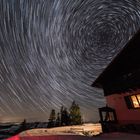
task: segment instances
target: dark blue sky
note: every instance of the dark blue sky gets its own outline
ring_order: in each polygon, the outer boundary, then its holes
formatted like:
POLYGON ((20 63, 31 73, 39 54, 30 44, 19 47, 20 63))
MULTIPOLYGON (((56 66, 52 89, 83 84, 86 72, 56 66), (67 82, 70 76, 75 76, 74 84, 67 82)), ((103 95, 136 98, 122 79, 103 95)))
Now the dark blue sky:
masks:
POLYGON ((103 92, 91 87, 92 82, 94 81, 107 65, 123 47, 140 27, 140 0, 58 0, 0 0, 0 121, 10 121, 21 120, 25 118, 29 120, 42 120, 46 121, 51 109, 59 110, 60 106, 65 105, 68 109, 73 99, 77 102, 81 108, 83 118, 87 121, 94 121, 99 120, 98 115, 97 108, 105 105, 105 101, 103 96, 103 92))

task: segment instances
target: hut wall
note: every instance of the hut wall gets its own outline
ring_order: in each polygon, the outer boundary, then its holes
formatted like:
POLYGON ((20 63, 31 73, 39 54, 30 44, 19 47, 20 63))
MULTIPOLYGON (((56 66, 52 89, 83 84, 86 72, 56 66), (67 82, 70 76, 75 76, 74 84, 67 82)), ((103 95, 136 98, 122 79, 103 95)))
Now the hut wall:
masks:
POLYGON ((107 96, 106 95, 107 104, 108 106, 113 108, 115 109, 118 121, 121 124, 140 124, 140 108, 136 109, 128 109, 127 105, 125 101, 124 96, 127 96, 140 93, 140 91, 137 91, 129 93, 115 94, 107 96))

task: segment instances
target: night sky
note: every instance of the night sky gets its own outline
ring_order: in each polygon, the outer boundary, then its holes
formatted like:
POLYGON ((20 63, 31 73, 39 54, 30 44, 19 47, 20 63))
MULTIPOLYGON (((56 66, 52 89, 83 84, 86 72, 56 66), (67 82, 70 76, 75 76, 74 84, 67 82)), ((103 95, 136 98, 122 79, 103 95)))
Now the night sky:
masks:
POLYGON ((105 101, 102 91, 91 87, 92 83, 123 47, 127 43, 140 27, 140 0, 0 0, 0 121, 17 121, 25 119, 32 121, 38 120, 47 121, 51 109, 59 110, 60 106, 65 105, 68 109, 74 99, 82 109, 82 116, 85 121, 94 121, 99 120, 97 108, 105 105, 105 101))

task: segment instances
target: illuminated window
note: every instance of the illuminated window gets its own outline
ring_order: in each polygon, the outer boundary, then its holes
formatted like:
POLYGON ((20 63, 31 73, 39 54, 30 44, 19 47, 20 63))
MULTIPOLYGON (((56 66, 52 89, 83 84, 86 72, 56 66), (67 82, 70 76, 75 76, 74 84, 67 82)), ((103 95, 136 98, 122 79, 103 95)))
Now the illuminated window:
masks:
POLYGON ((139 99, 138 101, 137 95, 133 95, 132 97, 131 95, 131 98, 134 108, 139 108, 140 106, 139 100, 140 101, 139 99))
POLYGON ((140 94, 135 94, 137 95, 126 96, 124 97, 128 108, 130 109, 133 108, 140 108, 140 94))

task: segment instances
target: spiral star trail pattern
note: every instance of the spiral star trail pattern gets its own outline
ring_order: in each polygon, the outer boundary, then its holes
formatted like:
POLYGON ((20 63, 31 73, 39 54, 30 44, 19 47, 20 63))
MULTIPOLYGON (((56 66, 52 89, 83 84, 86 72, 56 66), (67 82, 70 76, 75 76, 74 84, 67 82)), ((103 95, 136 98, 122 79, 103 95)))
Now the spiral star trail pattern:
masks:
POLYGON ((140 0, 58 0, 0 0, 0 121, 7 120, 17 120, 25 118, 29 120, 44 120, 46 121, 51 109, 53 108, 58 110, 61 105, 69 107, 72 101, 74 100, 80 105, 84 119, 93 121, 98 120, 98 115, 97 108, 103 106, 105 103, 103 92, 91 87, 92 82, 94 81, 107 65, 135 33, 140 27, 140 0))

